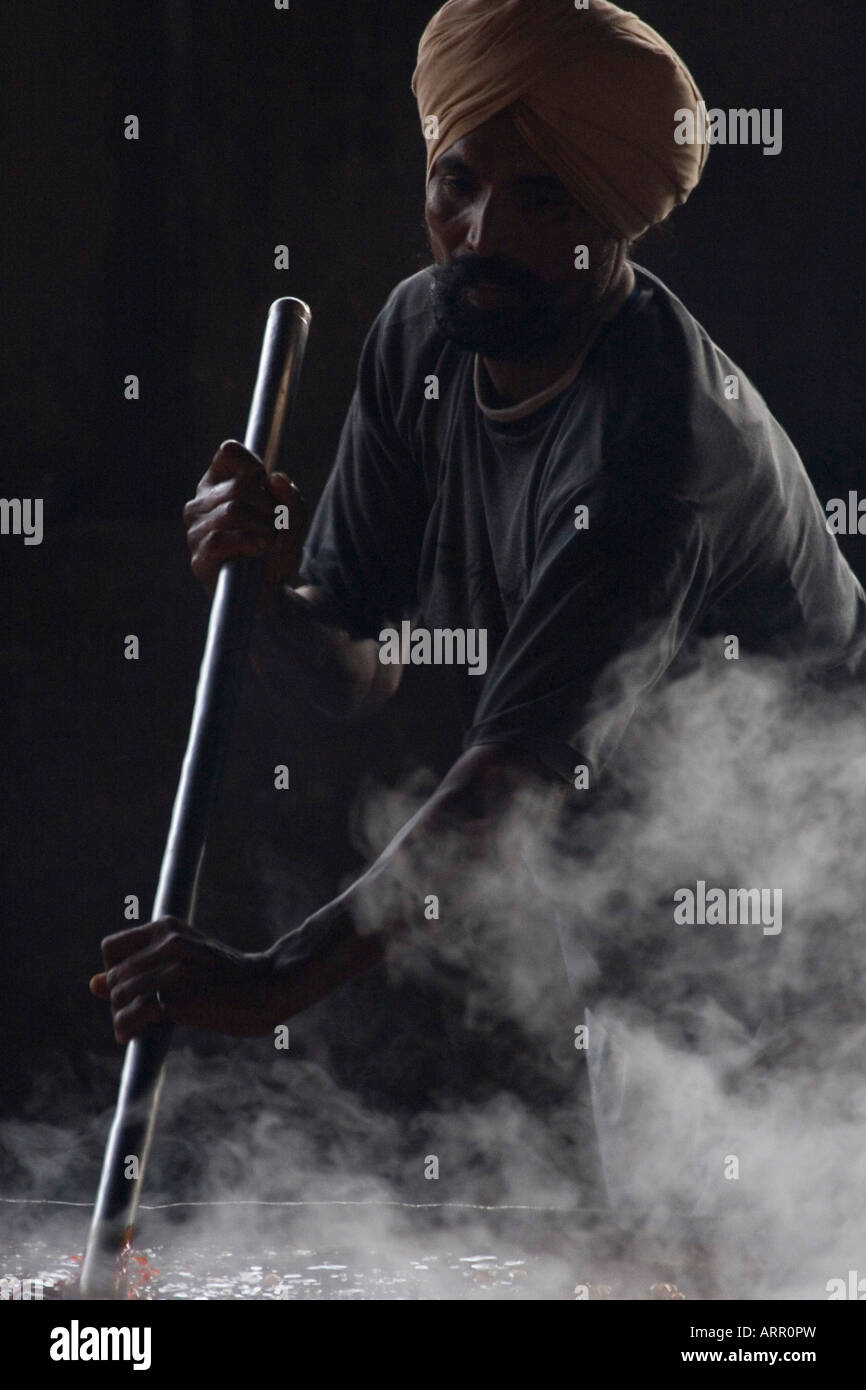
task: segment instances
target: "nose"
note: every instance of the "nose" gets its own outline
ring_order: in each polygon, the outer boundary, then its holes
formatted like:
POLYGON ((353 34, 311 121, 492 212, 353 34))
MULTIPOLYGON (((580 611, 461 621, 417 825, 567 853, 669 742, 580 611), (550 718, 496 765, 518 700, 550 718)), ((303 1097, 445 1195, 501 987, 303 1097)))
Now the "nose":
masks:
POLYGON ((466 213, 467 221, 465 239, 465 250, 481 257, 501 256, 508 259, 514 234, 514 216, 505 197, 492 189, 474 198, 466 213))

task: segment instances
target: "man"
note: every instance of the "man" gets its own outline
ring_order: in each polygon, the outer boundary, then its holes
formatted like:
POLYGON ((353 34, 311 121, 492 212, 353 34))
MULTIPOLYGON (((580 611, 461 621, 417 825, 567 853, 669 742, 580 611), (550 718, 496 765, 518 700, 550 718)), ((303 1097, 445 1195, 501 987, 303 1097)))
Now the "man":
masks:
POLYGON ((259 462, 234 441, 222 445, 185 512, 193 572, 212 591, 221 563, 236 555, 268 556, 266 589, 254 636, 253 664, 288 701, 304 699, 339 718, 363 717, 393 696, 402 674, 389 631, 412 619, 416 632, 462 634, 464 658, 483 632, 488 662, 452 668, 466 732, 463 753, 430 799, 358 881, 264 954, 241 954, 173 921, 152 922, 106 939, 93 993, 111 1002, 116 1037, 123 1043, 166 1011, 175 1021, 239 1036, 262 1034, 394 952, 424 912, 406 886, 430 879, 456 833, 481 864, 517 791, 549 817, 564 800, 589 797, 641 698, 689 643, 708 634, 736 634, 746 649, 781 651, 831 667, 854 669, 866 639, 865 595, 838 550, 796 451, 751 384, 660 280, 629 261, 630 244, 684 202, 701 177, 707 147, 676 142, 680 114, 696 110, 701 96, 677 54, 636 17, 600 0, 581 11, 569 0, 449 0, 423 33, 413 83, 428 149, 426 219, 435 265, 396 286, 366 339, 336 462, 301 557, 297 524, 288 535, 273 528, 275 503, 288 503, 296 517, 298 493, 283 475, 266 479, 259 462))

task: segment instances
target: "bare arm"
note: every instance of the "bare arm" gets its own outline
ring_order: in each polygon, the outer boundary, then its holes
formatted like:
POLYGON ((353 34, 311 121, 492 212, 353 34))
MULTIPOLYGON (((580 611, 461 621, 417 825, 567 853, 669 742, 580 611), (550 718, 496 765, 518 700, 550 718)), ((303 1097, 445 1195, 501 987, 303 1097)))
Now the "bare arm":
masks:
POLYGON ((521 809, 536 829, 554 817, 568 789, 529 754, 508 745, 488 744, 473 747, 459 758, 435 792, 358 880, 294 931, 278 941, 265 956, 274 969, 274 1004, 277 1021, 297 1012, 396 951, 422 918, 421 905, 429 884, 452 877, 438 868, 459 843, 462 866, 470 869, 473 861, 483 863, 516 795, 526 798, 521 809), (359 930, 359 923, 375 921, 375 928, 359 930))
POLYGON ((418 893, 407 900, 405 887, 419 882, 417 868, 423 864, 423 882, 436 881, 458 834, 462 858, 483 857, 517 793, 533 798, 525 809, 534 826, 555 814, 566 792, 565 784, 554 780, 532 756, 509 746, 492 744, 474 747, 459 758, 434 794, 396 836, 371 867, 353 885, 264 953, 243 953, 208 940, 186 924, 167 918, 119 933, 102 942, 104 971, 93 978, 90 989, 97 997, 111 1001, 116 1038, 123 1043, 162 1016, 155 992, 160 989, 169 1015, 176 1022, 238 1036, 263 1035, 397 950, 419 921, 418 893), (359 930, 359 923, 375 921, 375 930, 359 930))
POLYGON ((252 637, 251 659, 254 669, 275 694, 292 702, 296 696, 334 718, 345 719, 363 717, 376 711, 397 691, 403 669, 398 665, 383 665, 378 658, 378 644, 372 640, 355 640, 342 628, 323 591, 311 586, 281 587, 258 616, 252 637))

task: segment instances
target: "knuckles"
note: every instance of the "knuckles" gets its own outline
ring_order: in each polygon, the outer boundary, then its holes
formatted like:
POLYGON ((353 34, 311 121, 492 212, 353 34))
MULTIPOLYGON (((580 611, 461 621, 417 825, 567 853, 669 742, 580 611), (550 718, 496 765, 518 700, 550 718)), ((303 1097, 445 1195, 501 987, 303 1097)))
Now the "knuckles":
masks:
POLYGON ((203 536, 198 542, 197 549, 199 554, 206 559, 219 554, 225 542, 223 537, 219 531, 210 531, 203 536))
POLYGON ((237 444, 218 451, 210 468, 199 483, 196 495, 183 506, 183 517, 193 575, 207 587, 212 587, 214 572, 226 559, 238 551, 238 537, 226 538, 225 531, 236 532, 242 539, 262 544, 275 553, 293 554, 304 513, 303 499, 295 483, 283 475, 275 488, 267 476, 261 462, 237 444), (291 503, 290 526, 284 530, 263 532, 265 522, 273 520, 275 505, 282 499, 291 503))
POLYGON ((265 480, 264 470, 261 469, 261 478, 248 476, 236 477, 229 482, 226 487, 226 495, 229 499, 247 501, 254 500, 263 495, 265 480))
POLYGON ((227 476, 208 471, 198 484, 195 496, 184 503, 183 520, 190 525, 210 511, 217 510, 226 499, 253 501, 261 499, 268 491, 266 474, 261 464, 252 460, 248 466, 227 476))

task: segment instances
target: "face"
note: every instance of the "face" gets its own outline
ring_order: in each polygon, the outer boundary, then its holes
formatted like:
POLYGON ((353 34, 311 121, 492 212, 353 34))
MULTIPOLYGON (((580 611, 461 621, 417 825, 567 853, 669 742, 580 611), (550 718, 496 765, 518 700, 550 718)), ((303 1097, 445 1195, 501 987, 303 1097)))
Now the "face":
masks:
POLYGON ((583 209, 551 170, 520 137, 509 114, 503 111, 438 154, 428 183, 425 216, 434 262, 433 308, 439 329, 458 346, 494 360, 526 361, 554 349, 578 316, 599 301, 607 285, 620 244, 583 209), (575 246, 588 246, 589 269, 575 269, 575 246))

